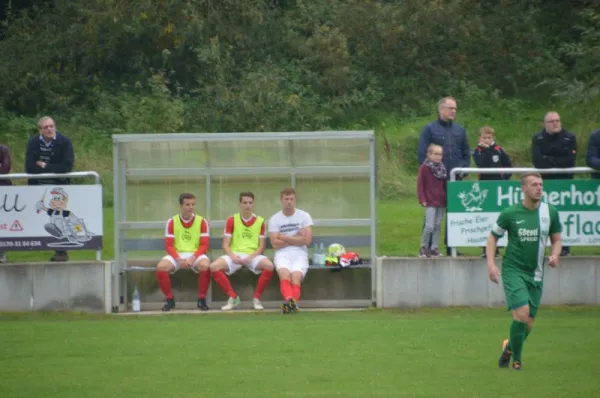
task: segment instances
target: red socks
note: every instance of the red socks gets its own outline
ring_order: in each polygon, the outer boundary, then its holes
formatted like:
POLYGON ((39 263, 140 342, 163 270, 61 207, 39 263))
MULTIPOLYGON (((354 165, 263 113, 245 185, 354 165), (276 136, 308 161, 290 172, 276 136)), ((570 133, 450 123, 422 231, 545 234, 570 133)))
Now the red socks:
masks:
POLYGON ((269 270, 263 270, 261 273, 257 283, 256 288, 254 294, 254 298, 260 298, 260 297, 264 291, 267 286, 273 275, 273 271, 269 270))
POLYGON ((198 281, 198 296, 201 300, 205 298, 210 285, 211 272, 208 270, 206 271, 201 271, 199 272, 198 281))
POLYGON ((212 276, 215 281, 223 291, 226 294, 230 297, 233 298, 237 297, 237 295, 232 286, 227 276, 221 271, 215 271, 217 272, 212 272, 212 276))
POLYGON ((170 278, 169 273, 166 271, 156 271, 156 275, 159 286, 164 295, 167 299, 173 299, 173 297, 170 278))
POLYGON ((280 282, 280 291, 282 296, 285 301, 287 301, 291 298, 293 298, 292 286, 290 281, 288 280, 281 279, 280 282))
POLYGON ((296 301, 299 301, 300 297, 301 290, 301 286, 297 284, 291 284, 292 293, 293 297, 296 301))

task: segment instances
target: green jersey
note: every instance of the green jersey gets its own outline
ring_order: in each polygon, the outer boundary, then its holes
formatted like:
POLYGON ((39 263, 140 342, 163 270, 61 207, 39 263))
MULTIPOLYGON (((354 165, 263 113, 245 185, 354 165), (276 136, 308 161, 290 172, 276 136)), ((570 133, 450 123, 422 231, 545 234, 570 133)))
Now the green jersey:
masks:
POLYGON ((503 261, 503 269, 510 267, 523 271, 533 276, 534 281, 539 282, 543 281, 543 271, 546 246, 550 235, 561 232, 561 226, 557 209, 553 206, 541 202, 536 210, 527 209, 522 203, 516 204, 502 211, 493 227, 491 232, 496 238, 500 238, 507 232, 508 242, 503 261))

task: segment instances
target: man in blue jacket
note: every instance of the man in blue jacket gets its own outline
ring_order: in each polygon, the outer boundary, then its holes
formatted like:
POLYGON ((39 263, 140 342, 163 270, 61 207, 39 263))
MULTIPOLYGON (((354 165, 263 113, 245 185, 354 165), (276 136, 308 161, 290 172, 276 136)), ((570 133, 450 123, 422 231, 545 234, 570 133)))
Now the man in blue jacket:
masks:
POLYGON ((596 179, 600 179, 600 129, 592 133, 589 138, 587 154, 586 155, 586 162, 587 166, 594 169, 599 172, 592 173, 592 178, 596 179))
MULTIPOLYGON (((25 165, 25 169, 28 174, 58 173, 68 173, 72 171, 75 157, 71 140, 57 131, 54 120, 47 116, 43 116, 38 122, 39 133, 34 136, 28 141, 26 153, 25 165)), ((28 185, 65 185, 70 184, 70 180, 66 178, 52 178, 48 179, 29 179, 28 185)), ((68 261, 68 255, 66 251, 56 251, 49 261, 68 261)))
MULTIPOLYGON (((454 122, 456 116, 457 108, 456 100, 452 97, 444 97, 438 103, 438 119, 426 125, 421 131, 417 155, 418 160, 420 165, 425 160, 429 144, 434 143, 442 146, 444 155, 442 161, 449 174, 453 168, 460 167, 469 167, 471 155, 465 129, 454 122)), ((447 247, 447 255, 451 254, 451 248, 447 246, 448 226, 446 216, 446 232, 444 242, 447 247)), ((456 179, 461 180, 463 176, 459 174, 456 179)))

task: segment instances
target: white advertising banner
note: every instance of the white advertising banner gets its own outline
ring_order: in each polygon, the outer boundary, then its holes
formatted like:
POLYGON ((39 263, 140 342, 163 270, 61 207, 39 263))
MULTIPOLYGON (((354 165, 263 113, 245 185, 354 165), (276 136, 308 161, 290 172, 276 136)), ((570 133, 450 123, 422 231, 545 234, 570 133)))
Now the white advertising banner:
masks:
POLYGON ((103 223, 102 190, 101 185, 43 185, 39 186, 0 186, 0 251, 45 250, 75 250, 80 249, 93 250, 102 249, 103 223))

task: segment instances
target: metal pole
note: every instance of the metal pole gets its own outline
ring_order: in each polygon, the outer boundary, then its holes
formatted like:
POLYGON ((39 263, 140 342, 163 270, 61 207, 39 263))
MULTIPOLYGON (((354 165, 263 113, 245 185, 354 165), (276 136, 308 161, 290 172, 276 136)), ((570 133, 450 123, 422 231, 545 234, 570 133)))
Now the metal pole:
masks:
POLYGON ((536 172, 542 174, 579 174, 583 173, 594 172, 595 170, 588 167, 558 168, 543 169, 520 167, 522 168, 455 168, 450 171, 450 181, 456 181, 456 174, 461 173, 493 174, 510 172, 511 173, 517 173, 536 172))
POLYGON ((376 142, 374 134, 369 140, 370 150, 370 163, 371 169, 369 178, 370 194, 370 209, 371 229, 370 234, 371 244, 371 285, 372 291, 371 296, 372 305, 376 306, 377 289, 376 260, 376 239, 377 227, 376 222, 377 218, 376 209, 376 201, 377 197, 376 186, 376 142))

